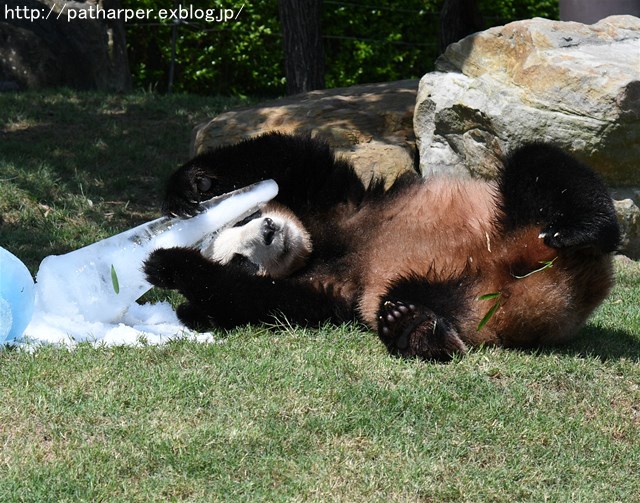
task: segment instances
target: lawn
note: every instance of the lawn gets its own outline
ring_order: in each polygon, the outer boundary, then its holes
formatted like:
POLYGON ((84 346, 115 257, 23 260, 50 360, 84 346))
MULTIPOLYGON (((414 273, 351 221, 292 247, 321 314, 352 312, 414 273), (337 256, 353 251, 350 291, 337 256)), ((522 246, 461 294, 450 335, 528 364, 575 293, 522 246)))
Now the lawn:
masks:
MULTIPOLYGON (((83 344, 74 350, 46 347, 34 351, 0 350, 0 501, 325 501, 364 502, 527 501, 624 502, 637 500, 640 485, 640 265, 621 260, 617 264, 618 283, 613 293, 572 344, 533 352, 480 348, 446 366, 389 357, 374 335, 355 325, 306 330, 286 326, 244 328, 216 335, 218 343, 202 344, 179 340, 162 346, 98 348, 83 344)), ((0 94, 0 244, 22 258, 34 273, 44 256, 77 248, 157 216, 164 177, 187 158, 191 126, 238 102, 232 100, 147 94, 114 96, 65 92, 0 94)))

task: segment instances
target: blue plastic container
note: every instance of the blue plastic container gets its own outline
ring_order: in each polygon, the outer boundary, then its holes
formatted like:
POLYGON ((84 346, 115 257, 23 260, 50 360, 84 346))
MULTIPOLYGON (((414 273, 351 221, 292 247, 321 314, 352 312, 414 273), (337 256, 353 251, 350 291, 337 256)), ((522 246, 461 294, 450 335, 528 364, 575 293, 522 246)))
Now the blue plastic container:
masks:
POLYGON ((21 337, 30 321, 33 314, 34 300, 34 281, 28 269, 19 259, 4 248, 0 247, 0 345, 10 342, 21 337))

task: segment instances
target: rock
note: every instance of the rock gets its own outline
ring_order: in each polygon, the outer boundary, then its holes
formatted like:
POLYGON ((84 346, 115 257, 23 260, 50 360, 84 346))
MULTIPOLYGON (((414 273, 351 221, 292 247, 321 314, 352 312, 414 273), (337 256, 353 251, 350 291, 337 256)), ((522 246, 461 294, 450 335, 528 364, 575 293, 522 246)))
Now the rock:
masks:
POLYGON ((270 131, 293 132, 307 134, 325 139, 340 154, 352 161, 363 180, 370 180, 373 175, 392 179, 402 172, 415 169, 415 142, 412 123, 418 81, 413 80, 364 85, 305 93, 273 101, 254 107, 226 112, 194 128, 192 154, 234 142, 270 131))
POLYGON ((438 71, 425 75, 420 81, 414 124, 420 156, 420 168, 424 174, 436 172, 491 178, 504 153, 523 143, 543 140, 552 141, 587 162, 602 174, 611 187, 640 187, 640 171, 637 166, 640 155, 640 19, 629 16, 612 16, 590 26, 577 23, 535 19, 516 22, 475 34, 449 46, 436 65, 438 71))
POLYGON ((622 231, 622 244, 621 249, 626 256, 640 261, 640 190, 619 190, 613 192, 614 203, 622 231))
POLYGON ((56 86, 67 86, 75 89, 120 92, 130 90, 132 85, 127 56, 123 20, 96 19, 96 9, 100 8, 104 12, 113 11, 121 6, 119 0, 95 0, 77 1, 55 0, 7 0, 3 3, 0 21, 0 81, 6 83, 1 87, 8 88, 33 89, 56 86), (74 19, 66 17, 71 12, 74 19))
POLYGON ((635 275, 640 274, 640 261, 635 261, 632 259, 623 255, 615 255, 614 258, 614 263, 616 266, 616 270, 618 273, 622 272, 626 276, 627 274, 631 274, 635 275))

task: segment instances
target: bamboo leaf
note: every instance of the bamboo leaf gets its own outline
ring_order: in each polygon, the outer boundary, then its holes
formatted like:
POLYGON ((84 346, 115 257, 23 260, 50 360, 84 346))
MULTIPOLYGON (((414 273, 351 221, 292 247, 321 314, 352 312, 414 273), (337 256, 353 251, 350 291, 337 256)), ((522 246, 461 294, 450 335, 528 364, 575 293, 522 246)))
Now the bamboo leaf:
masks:
POLYGON ((500 302, 498 299, 495 303, 485 315, 478 325, 477 330, 478 331, 480 331, 492 317, 500 306, 500 302))
POLYGON ((478 300, 488 300, 498 298, 501 294, 501 292, 495 292, 493 293, 485 294, 478 297, 478 300))
POLYGON ((116 294, 119 294, 120 289, 117 274, 114 266, 112 263, 111 268, 111 277, 113 289, 116 294))
POLYGON ((516 275, 512 275, 517 279, 523 279, 532 275, 536 273, 541 272, 549 268, 552 268, 554 263, 558 257, 557 255, 556 257, 549 261, 540 261, 538 262, 543 266, 526 274, 521 276, 516 275))

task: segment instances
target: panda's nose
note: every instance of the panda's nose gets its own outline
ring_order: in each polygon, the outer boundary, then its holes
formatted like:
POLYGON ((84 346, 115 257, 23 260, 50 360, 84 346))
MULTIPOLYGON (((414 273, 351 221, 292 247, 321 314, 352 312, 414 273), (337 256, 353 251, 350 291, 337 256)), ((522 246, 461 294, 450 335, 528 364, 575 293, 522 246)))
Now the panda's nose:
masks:
POLYGON ((275 233, 277 230, 277 226, 270 217, 265 217, 262 223, 262 234, 265 245, 270 245, 274 238, 275 233))

